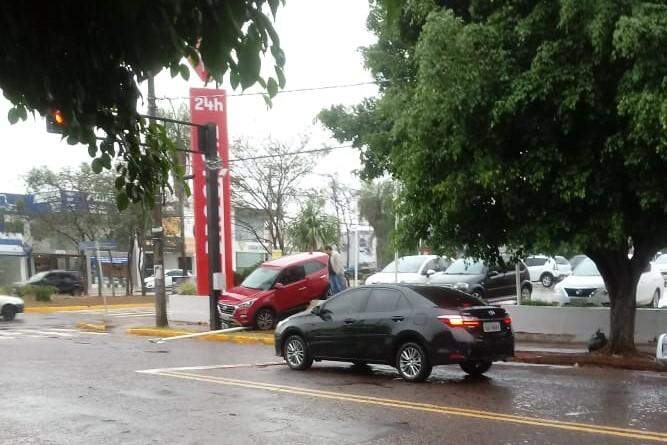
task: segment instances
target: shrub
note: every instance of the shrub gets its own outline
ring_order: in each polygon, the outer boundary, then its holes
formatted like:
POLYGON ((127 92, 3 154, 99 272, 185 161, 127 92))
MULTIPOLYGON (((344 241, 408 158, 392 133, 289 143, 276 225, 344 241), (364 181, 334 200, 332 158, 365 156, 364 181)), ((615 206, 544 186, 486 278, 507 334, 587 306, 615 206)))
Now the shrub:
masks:
POLYGON ((12 288, 9 286, 0 286, 0 295, 11 295, 14 293, 12 288))
POLYGON ((178 285, 177 290, 177 294, 182 295, 196 295, 197 292, 195 283, 194 283, 190 281, 185 281, 178 285))
POLYGON ((56 293, 57 293, 58 289, 52 286, 35 285, 31 285, 27 284, 29 285, 22 286, 17 289, 18 295, 23 298, 26 297, 33 297, 37 301, 42 301, 46 302, 51 301, 51 296, 56 293))

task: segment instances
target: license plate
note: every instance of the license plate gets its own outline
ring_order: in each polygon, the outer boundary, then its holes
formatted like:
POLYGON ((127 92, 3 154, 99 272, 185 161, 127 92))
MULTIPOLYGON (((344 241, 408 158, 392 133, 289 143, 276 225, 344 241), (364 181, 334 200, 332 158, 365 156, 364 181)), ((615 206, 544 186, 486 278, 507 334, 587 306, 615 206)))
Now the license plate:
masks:
POLYGON ((497 332, 501 331, 500 322, 484 322, 483 324, 483 328, 484 332, 497 332))

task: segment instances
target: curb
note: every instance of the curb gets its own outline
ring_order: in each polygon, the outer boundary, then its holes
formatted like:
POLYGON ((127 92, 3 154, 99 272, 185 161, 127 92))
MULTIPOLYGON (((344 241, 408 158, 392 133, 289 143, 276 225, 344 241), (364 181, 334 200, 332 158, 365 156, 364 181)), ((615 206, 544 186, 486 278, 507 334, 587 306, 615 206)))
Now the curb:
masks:
MULTIPOLYGON (((66 312, 86 310, 104 310, 105 305, 80 305, 76 306, 46 306, 26 307, 24 310, 25 313, 45 313, 66 312)), ((154 307, 154 303, 127 303, 125 304, 116 304, 106 305, 107 309, 121 309, 154 307)))
POLYGON ((87 323, 80 322, 75 325, 77 329, 84 331, 91 332, 105 332, 107 331, 107 327, 105 324, 101 324, 87 323))
MULTIPOLYGON (((197 338, 206 341, 228 342, 242 344, 253 344, 274 345, 274 340, 273 335, 262 334, 256 335, 229 333, 227 334, 214 334, 202 336, 197 338)), ((157 337, 165 338, 196 333, 196 331, 181 330, 166 328, 153 328, 147 327, 145 328, 139 327, 137 328, 128 328, 125 332, 129 335, 157 337)))

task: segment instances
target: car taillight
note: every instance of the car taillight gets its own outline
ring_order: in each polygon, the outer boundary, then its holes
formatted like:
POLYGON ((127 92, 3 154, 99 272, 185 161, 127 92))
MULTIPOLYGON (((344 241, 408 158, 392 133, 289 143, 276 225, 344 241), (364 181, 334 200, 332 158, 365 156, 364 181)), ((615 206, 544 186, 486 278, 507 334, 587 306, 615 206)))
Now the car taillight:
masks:
POLYGON ((510 316, 505 316, 503 320, 504 325, 508 326, 511 325, 512 321, 512 320, 510 316))
POLYGON ((442 315, 437 317, 441 322, 450 327, 479 327, 481 323, 480 320, 474 317, 457 315, 442 315))

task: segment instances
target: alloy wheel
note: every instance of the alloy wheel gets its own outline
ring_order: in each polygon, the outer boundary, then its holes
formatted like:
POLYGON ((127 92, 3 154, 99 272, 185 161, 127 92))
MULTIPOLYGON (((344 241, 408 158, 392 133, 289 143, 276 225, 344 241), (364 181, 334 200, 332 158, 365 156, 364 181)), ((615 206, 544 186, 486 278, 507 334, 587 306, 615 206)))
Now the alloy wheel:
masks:
POLYGON ((416 378, 421 372, 423 364, 423 358, 421 352, 416 348, 412 346, 407 346, 401 353, 399 360, 399 366, 402 373, 409 378, 412 379, 416 378))
POLYGON ((531 296, 531 292, 529 288, 527 287, 523 287, 521 290, 521 297, 522 301, 526 301, 530 300, 531 296))
POLYGON ((541 282, 544 288, 549 288, 552 286, 553 282, 553 278, 550 274, 546 274, 542 276, 541 282))
POLYGON ((305 357, 305 349, 302 341, 297 338, 293 338, 293 339, 289 341, 285 348, 285 353, 286 359, 291 366, 295 368, 301 367, 303 365, 305 357))
POLYGON ((259 311, 255 316, 257 328, 261 330, 268 330, 273 328, 274 322, 274 318, 272 312, 269 310, 264 309, 259 311))

